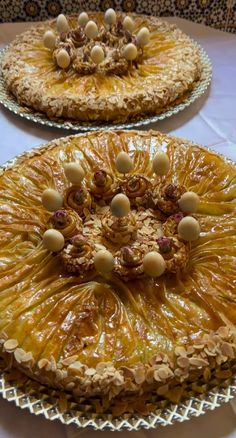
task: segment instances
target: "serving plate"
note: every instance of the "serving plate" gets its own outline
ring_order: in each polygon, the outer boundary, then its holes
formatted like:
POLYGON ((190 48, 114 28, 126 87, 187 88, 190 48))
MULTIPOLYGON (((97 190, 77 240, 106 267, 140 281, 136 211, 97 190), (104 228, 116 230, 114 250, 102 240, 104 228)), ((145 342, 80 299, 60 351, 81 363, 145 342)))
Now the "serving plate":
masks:
MULTIPOLYGON (((173 424, 176 422, 182 422, 204 414, 209 410, 213 410, 223 404, 231 400, 236 393, 236 366, 234 372, 234 377, 223 382, 221 386, 216 386, 214 379, 209 383, 207 392, 203 394, 194 394, 188 399, 180 403, 161 407, 161 402, 156 402, 156 407, 153 412, 147 415, 135 414, 126 414, 116 417, 109 413, 100 413, 96 412, 96 399, 87 400, 81 397, 76 400, 69 394, 49 388, 24 376, 19 377, 19 371, 14 376, 14 372, 0 371, 0 393, 4 399, 14 402, 19 408, 26 409, 36 415, 43 415, 46 419, 53 420, 57 420, 66 425, 73 424, 80 428, 91 428, 102 431, 102 430, 119 431, 123 430, 134 431, 141 429, 153 429, 159 426, 164 426, 173 424)), ((151 403, 155 404, 155 395, 151 403)))
MULTIPOLYGON (((61 390, 55 390, 29 378, 17 370, 10 370, 4 369, 4 365, 0 358, 0 393, 4 399, 13 402, 22 409, 26 409, 36 415, 43 415, 46 419, 53 420, 57 420, 66 425, 72 424, 84 429, 89 427, 95 430, 105 430, 118 431, 123 430, 136 431, 140 429, 151 429, 161 426, 171 425, 177 422, 182 422, 204 414, 209 410, 213 410, 223 404, 230 401, 236 394, 236 363, 232 364, 231 369, 230 377, 224 380, 220 380, 213 372, 211 381, 202 383, 201 381, 186 384, 186 389, 187 397, 179 402, 169 404, 165 399, 161 400, 154 392, 150 401, 151 411, 147 413, 127 413, 120 415, 114 415, 112 408, 108 406, 103 411, 97 407, 101 405, 101 399, 95 397, 88 399, 81 397, 75 399, 72 395, 61 390)), ((22 154, 8 162, 0 168, 0 172, 12 167, 24 158, 35 154, 38 148, 41 150, 48 147, 47 143, 22 154)), ((232 161, 224 157, 225 161, 231 163, 232 161)))
MULTIPOLYGON (((211 81, 212 75, 212 67, 211 62, 206 52, 201 46, 194 42, 193 42, 200 51, 200 56, 203 68, 201 79, 195 83, 194 88, 179 100, 176 101, 162 112, 156 115, 146 117, 141 119, 119 124, 111 123, 98 124, 97 122, 91 123, 74 121, 72 120, 50 120, 45 114, 37 112, 36 111, 25 106, 21 106, 16 100, 14 96, 6 89, 4 79, 0 72, 0 103, 6 108, 15 114, 21 117, 44 126, 81 132, 95 131, 101 129, 109 130, 120 129, 126 129, 139 128, 163 120, 176 114, 188 107, 205 93, 211 81)), ((8 48, 6 47, 0 51, 0 71, 4 54, 8 48)))

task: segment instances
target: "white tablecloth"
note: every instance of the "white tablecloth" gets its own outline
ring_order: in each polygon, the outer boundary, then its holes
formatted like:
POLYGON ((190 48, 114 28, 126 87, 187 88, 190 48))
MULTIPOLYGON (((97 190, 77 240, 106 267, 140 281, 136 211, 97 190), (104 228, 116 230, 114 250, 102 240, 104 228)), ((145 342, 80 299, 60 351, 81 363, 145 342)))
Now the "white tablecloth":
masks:
MULTIPOLYGON (((222 32, 181 19, 167 18, 171 22, 176 22, 178 26, 200 43, 207 51, 213 63, 213 79, 211 87, 206 94, 190 107, 177 115, 149 127, 186 138, 207 146, 236 160, 236 36, 222 32)), ((41 417, 34 416, 29 413, 18 408, 4 400, 0 400, 0 438, 20 438, 77 437, 90 438, 99 437, 108 438, 112 437, 127 438, 127 432, 121 433, 79 431, 72 427, 66 427, 56 422, 50 422, 41 417)), ((158 433, 158 438, 190 438, 236 438, 236 418, 233 411, 232 405, 228 404, 191 421, 164 428, 160 428, 156 431, 131 432, 129 436, 135 438, 154 438, 158 433)), ((68 134, 68 132, 57 129, 45 128, 19 118, 4 108, 0 108, 0 164, 20 153, 37 145, 68 134)), ((26 29, 29 24, 21 23, 0 25, 0 47, 11 41, 17 34, 26 29)))

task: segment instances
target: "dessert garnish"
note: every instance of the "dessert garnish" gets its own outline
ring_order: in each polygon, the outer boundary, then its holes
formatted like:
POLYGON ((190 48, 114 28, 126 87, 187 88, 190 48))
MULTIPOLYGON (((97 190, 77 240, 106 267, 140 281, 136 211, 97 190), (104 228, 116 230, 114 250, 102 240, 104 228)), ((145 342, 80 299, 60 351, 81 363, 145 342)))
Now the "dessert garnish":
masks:
POLYGON ((196 212, 199 204, 199 199, 198 195, 194 192, 188 191, 183 194, 178 201, 179 206, 181 210, 185 213, 191 214, 196 212))
POLYGON ((43 246, 50 251, 54 252, 58 252, 62 250, 64 246, 64 237, 60 231, 53 229, 48 229, 43 235, 43 246))
POLYGON ((73 199, 74 199, 75 203, 79 205, 83 204, 86 198, 86 193, 84 189, 82 188, 79 189, 75 191, 73 199))
POLYGON ((83 270, 103 275, 109 274, 121 277, 126 281, 144 276, 158 277, 166 273, 174 274, 185 269, 188 263, 190 246, 189 242, 196 240, 200 233, 200 224, 190 214, 196 212, 200 200, 196 193, 187 191, 183 187, 170 182, 163 184, 162 177, 169 172, 170 164, 168 155, 163 152, 156 153, 151 167, 160 180, 133 172, 130 176, 128 173, 134 169, 133 159, 124 151, 120 151, 114 160, 116 170, 124 175, 119 178, 115 173, 99 168, 90 175, 86 175, 80 162, 71 162, 64 165, 64 172, 66 177, 71 184, 66 190, 63 198, 55 189, 47 189, 43 192, 42 201, 45 208, 54 212, 49 221, 49 228, 43 237, 43 243, 46 248, 55 252, 61 251, 62 259, 65 267, 69 272, 79 276, 84 275, 83 270), (147 223, 151 225, 150 233, 154 232, 155 239, 148 239, 148 228, 142 222, 142 217, 146 218, 147 223), (166 214, 158 214, 157 208, 166 214))
POLYGON ((79 14, 78 21, 79 26, 84 27, 85 27, 87 23, 89 20, 88 14, 86 12, 82 12, 79 14))
POLYGON ((78 185, 71 185, 66 191, 64 197, 64 203, 65 207, 69 207, 75 209, 79 215, 83 216, 85 214, 84 211, 86 209, 90 210, 91 208, 91 201, 92 203, 91 197, 87 189, 78 185))
POLYGON ((165 236, 172 236, 178 234, 178 225, 180 221, 184 218, 184 213, 182 212, 178 212, 168 217, 167 219, 163 224, 163 231, 165 236))
POLYGON ((138 54, 138 51, 136 46, 132 43, 129 43, 125 46, 124 47, 122 52, 125 59, 129 61, 133 61, 137 58, 138 54))
POLYGON ((104 18, 105 23, 109 25, 110 26, 115 25, 117 20, 117 18, 115 10, 111 8, 107 9, 105 13, 104 18))
POLYGON ((116 254, 115 260, 114 273, 120 277, 125 282, 142 277, 144 275, 143 264, 144 251, 140 247, 134 246, 123 246, 116 254))
POLYGON ((102 169, 98 169, 100 170, 95 171, 93 175, 93 177, 90 184, 90 191, 92 195, 95 199, 100 200, 106 202, 110 202, 115 195, 116 195, 119 190, 119 186, 118 181, 115 180, 114 175, 110 172, 104 170, 102 169))
POLYGON ((175 214, 170 218, 174 218, 173 219, 177 224, 183 219, 184 215, 182 212, 179 212, 175 214))
POLYGON ((144 256, 143 263, 143 265, 144 273, 149 276, 152 277, 159 277, 164 273, 166 268, 166 264, 164 259, 160 253, 153 251, 148 253, 144 256))
POLYGON ((121 218, 128 215, 130 211, 130 202, 128 198, 128 197, 123 194, 117 194, 112 200, 111 205, 111 209, 112 215, 118 218, 121 218))
POLYGON ((135 26, 134 21, 128 16, 127 15, 124 19, 122 24, 124 29, 132 34, 133 31, 135 26))
POLYGON ((195 218, 190 216, 186 216, 179 222, 178 227, 178 232, 181 238, 186 241, 193 241, 198 239, 200 234, 200 227, 199 223, 195 218))
POLYGON ((44 33, 43 42, 45 47, 51 50, 54 50, 56 42, 56 36, 54 32, 49 30, 44 33))
POLYGON ((121 248, 121 264, 128 266, 135 266, 140 263, 140 252, 137 248, 133 248, 128 246, 124 246, 126 247, 121 248))
POLYGON ((174 201, 178 200, 179 196, 179 189, 177 185, 171 183, 164 186, 163 192, 164 190, 164 195, 165 197, 170 199, 174 201))
POLYGON ((55 57, 57 64, 61 69, 65 69, 69 67, 71 60, 71 59, 67 50, 63 48, 61 48, 56 52, 55 57))
POLYGON ((66 18, 63 14, 59 14, 56 21, 57 27, 57 29, 59 33, 65 33, 69 30, 69 26, 68 22, 66 18))
POLYGON ((111 200, 110 210, 105 215, 102 219, 102 224, 103 234, 107 240, 120 245, 126 244, 135 238, 137 233, 137 228, 136 221, 133 214, 130 211, 130 202, 127 196, 123 194, 118 194, 111 200))
POLYGON ((86 24, 85 29, 85 35, 90 39, 95 39, 97 37, 98 33, 98 29, 97 24, 93 21, 91 20, 86 24))
POLYGON ((99 64, 104 61, 105 55, 103 48, 100 45, 96 45, 92 48, 91 53, 91 57, 92 61, 96 64, 99 64))
POLYGON ((49 211, 55 211, 62 207, 63 205, 63 198, 60 194, 60 193, 55 190, 51 188, 45 189, 42 195, 42 203, 45 208, 49 211))
POLYGON ((65 164, 64 169, 65 175, 68 180, 73 184, 80 184, 84 178, 85 174, 85 173, 82 167, 79 163, 75 162, 73 162, 65 164))
POLYGON ((170 183, 164 184, 160 184, 158 182, 154 188, 153 198, 155 202, 156 207, 158 208, 164 213, 168 216, 178 212, 180 209, 178 202, 181 196, 185 191, 185 188, 176 184, 170 183))
POLYGON ((68 219, 68 215, 67 210, 60 209, 62 210, 57 210, 54 214, 52 218, 52 220, 54 224, 55 228, 64 228, 66 226, 68 219))
POLYGON ((139 31, 136 38, 137 40, 137 45, 141 47, 143 47, 149 43, 150 37, 150 33, 147 27, 144 27, 139 30, 139 31))
POLYGON ((125 174, 130 172, 133 168, 133 162, 131 158, 126 152, 122 151, 117 155, 115 165, 116 163, 116 167, 119 173, 125 174))
POLYGON ((93 181, 94 183, 97 187, 104 187, 106 185, 107 179, 107 173, 103 170, 99 170, 94 173, 93 181))
POLYGON ((102 275, 107 274, 113 270, 114 266, 114 258, 112 254, 107 250, 99 250, 95 255, 94 260, 94 264, 97 271, 102 275))
POLYGON ((125 179, 124 180, 122 184, 122 190, 129 199, 131 203, 131 205, 146 205, 146 204, 149 199, 149 190, 151 190, 151 184, 148 178, 147 178, 143 175, 137 174, 133 174, 135 175, 130 176, 125 179))
POLYGON ((78 276, 84 280, 89 275, 94 274, 95 269, 94 264, 94 257, 96 253, 95 249, 94 244, 83 235, 79 233, 79 235, 73 237, 70 242, 63 250, 60 255, 65 268, 69 273, 73 273, 78 276))
POLYGON ((54 228, 60 230, 60 231, 66 239, 72 238, 75 235, 81 230, 82 226, 82 220, 75 210, 71 209, 60 209, 55 212, 52 217, 50 221, 50 225, 54 228))
POLYGON ((152 164, 153 172, 158 176, 162 176, 166 175, 169 171, 170 167, 170 163, 169 158, 167 154, 163 152, 159 152, 154 156, 152 164))
POLYGON ((161 236, 163 237, 158 238, 157 243, 159 247, 159 251, 162 253, 169 253, 171 251, 172 247, 172 242, 171 238, 165 236, 161 236))
POLYGON ((130 17, 126 16, 123 21, 117 20, 116 12, 110 7, 104 14, 104 21, 102 25, 98 25, 95 21, 91 20, 86 12, 83 12, 79 15, 76 28, 71 28, 67 18, 61 13, 57 18, 57 36, 53 31, 48 30, 44 33, 43 40, 44 46, 52 52, 52 56, 57 67, 63 70, 71 68, 81 74, 91 74, 97 71, 103 74, 111 74, 122 75, 132 69, 142 60, 143 54, 143 47, 149 43, 150 33, 147 27, 142 27, 138 32, 136 36, 133 33, 135 27, 134 22, 130 17))

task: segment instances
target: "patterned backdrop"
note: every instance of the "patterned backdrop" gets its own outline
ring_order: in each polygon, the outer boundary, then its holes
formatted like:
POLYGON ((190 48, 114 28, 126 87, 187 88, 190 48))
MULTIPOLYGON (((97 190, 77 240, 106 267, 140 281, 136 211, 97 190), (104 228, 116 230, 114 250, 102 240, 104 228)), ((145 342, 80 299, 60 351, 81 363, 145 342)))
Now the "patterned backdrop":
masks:
POLYGON ((162 16, 177 16, 192 20, 196 22, 212 26, 219 29, 236 32, 236 0, 0 0, 0 22, 15 21, 35 21, 57 16, 61 12, 67 13, 78 12, 83 9, 87 10, 106 9, 110 7, 128 12, 134 11, 140 13, 144 13, 162 16))

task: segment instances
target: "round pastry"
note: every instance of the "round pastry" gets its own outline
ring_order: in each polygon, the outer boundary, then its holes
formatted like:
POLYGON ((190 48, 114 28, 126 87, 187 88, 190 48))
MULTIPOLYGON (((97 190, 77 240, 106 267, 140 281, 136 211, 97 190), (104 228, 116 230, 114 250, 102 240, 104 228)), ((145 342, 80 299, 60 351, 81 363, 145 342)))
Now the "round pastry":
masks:
POLYGON ((132 206, 133 205, 137 204, 143 205, 147 204, 148 200, 149 200, 149 196, 151 185, 149 180, 145 177, 143 175, 135 174, 124 179, 122 186, 123 191, 129 199, 132 206))
POLYGON ((180 210, 179 202, 178 202, 181 198, 182 194, 186 192, 184 186, 178 186, 177 184, 169 183, 165 184, 161 184, 157 183, 156 187, 154 187, 153 199, 155 204, 155 207, 161 210, 164 214, 169 215, 167 216, 172 215, 180 210))
POLYGON ((116 20, 108 25, 106 14, 99 12, 89 12, 81 16, 74 15, 66 17, 61 14, 57 19, 38 24, 15 39, 8 49, 3 59, 2 70, 7 89, 14 95, 19 103, 46 114, 50 119, 65 119, 81 121, 121 122, 161 113, 171 104, 185 98, 187 92, 192 90, 201 77, 202 67, 198 48, 189 37, 174 25, 163 21, 156 17, 132 14, 128 16, 120 12, 115 13, 116 20))
MULTIPOLYGON (((76 396, 95 397, 100 406, 120 406, 125 411, 150 409, 153 392, 164 402, 177 402, 205 385, 212 378, 216 383, 231 375, 236 358, 236 276, 235 269, 236 247, 236 166, 214 153, 192 143, 155 132, 116 131, 74 136, 56 140, 42 148, 25 154, 3 170, 0 177, 0 354, 9 368, 15 367, 34 379, 51 387, 72 392, 76 396), (142 176, 148 183, 150 194, 155 198, 159 183, 165 215, 159 215, 153 199, 153 207, 145 207, 134 200, 130 203, 123 190, 125 176, 121 175, 116 166, 116 158, 122 151, 129 155, 134 165, 127 178, 142 176), (198 194, 197 209, 193 215, 164 209, 165 196, 173 193, 173 185, 178 188, 173 204, 176 208, 177 198, 185 192, 198 194), (111 201, 102 204, 91 186, 95 171, 104 168, 118 189, 111 201), (64 170, 73 160, 84 169, 82 185, 74 186, 65 178, 64 170), (161 149, 167 154, 169 161, 168 173, 160 177, 153 170, 152 160, 161 149), (64 205, 57 213, 49 211, 41 194, 53 188, 64 205), (80 215, 77 204, 69 191, 84 189, 87 214, 80 215), (191 236, 192 224, 197 225, 198 235, 191 236)), ((102 184, 103 180, 100 173, 98 179, 102 184)), ((167 196, 166 203, 170 207, 170 200, 167 196)))
POLYGON ((55 211, 51 218, 50 219, 49 224, 49 228, 54 228, 60 231, 66 239, 71 238, 76 235, 77 235, 80 230, 81 232, 81 227, 82 221, 80 217, 75 210, 71 209, 61 209, 56 211, 55 211))
POLYGON ((89 242, 88 239, 81 234, 78 234, 72 238, 69 244, 65 247, 61 253, 61 258, 66 271, 74 274, 82 281, 88 280, 88 278, 92 273, 95 274, 94 257, 96 253, 95 248, 93 242, 89 242))
POLYGON ((80 216, 83 216, 87 214, 91 208, 91 201, 92 203, 91 197, 88 191, 83 187, 79 185, 72 185, 66 190, 64 198, 64 204, 66 208, 70 208, 77 212, 80 216))
POLYGON ((92 195, 96 200, 100 201, 107 202, 111 201, 114 196, 118 192, 119 188, 119 184, 114 180, 114 175, 102 169, 99 169, 94 172, 90 185, 90 191, 92 195))

